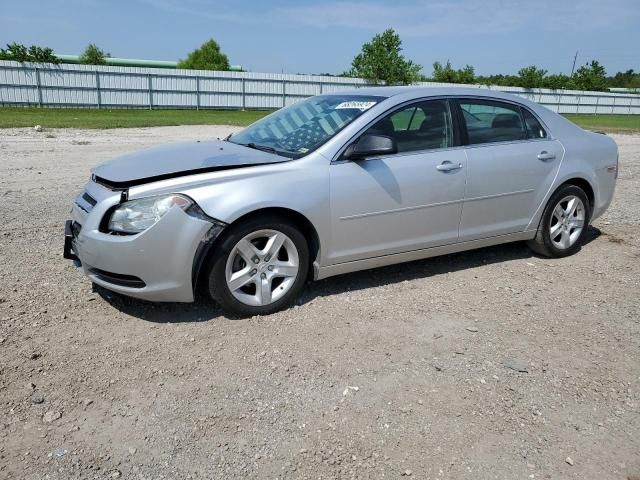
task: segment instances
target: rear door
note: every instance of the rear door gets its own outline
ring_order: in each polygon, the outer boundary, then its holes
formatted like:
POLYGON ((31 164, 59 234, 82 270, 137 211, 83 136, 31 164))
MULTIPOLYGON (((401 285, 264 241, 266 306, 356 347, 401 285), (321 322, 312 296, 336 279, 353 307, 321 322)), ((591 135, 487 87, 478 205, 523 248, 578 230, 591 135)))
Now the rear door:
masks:
POLYGON ((511 103, 491 100, 462 98, 457 101, 467 136, 467 182, 460 226, 460 242, 524 231, 551 185, 557 173, 564 151, 560 143, 552 138, 534 115, 523 107, 511 103))

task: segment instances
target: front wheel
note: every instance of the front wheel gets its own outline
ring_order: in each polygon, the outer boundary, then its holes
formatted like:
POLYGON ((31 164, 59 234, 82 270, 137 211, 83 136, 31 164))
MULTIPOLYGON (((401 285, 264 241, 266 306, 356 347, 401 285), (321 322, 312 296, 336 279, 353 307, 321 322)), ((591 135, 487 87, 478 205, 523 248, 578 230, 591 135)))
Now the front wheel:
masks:
POLYGON ((211 295, 225 310, 244 316, 269 314, 289 306, 302 290, 308 274, 309 262, 309 250, 307 242, 302 233, 288 220, 275 218, 255 218, 233 227, 225 237, 213 261, 209 276, 209 290, 211 295))
POLYGON ((545 209, 535 238, 528 242, 528 246, 536 253, 550 257, 563 257, 573 254, 580 249, 591 216, 590 205, 587 195, 582 189, 574 185, 563 185, 552 195, 545 209))

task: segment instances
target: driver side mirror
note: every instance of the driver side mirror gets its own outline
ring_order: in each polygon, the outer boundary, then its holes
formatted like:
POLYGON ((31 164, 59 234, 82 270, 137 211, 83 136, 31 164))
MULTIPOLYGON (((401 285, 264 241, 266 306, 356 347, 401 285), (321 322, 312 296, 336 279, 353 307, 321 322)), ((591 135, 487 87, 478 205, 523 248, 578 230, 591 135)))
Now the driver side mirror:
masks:
POLYGON ((362 136, 357 142, 350 145, 344 152, 343 157, 350 160, 355 160, 370 156, 392 154, 397 153, 397 143, 393 138, 382 135, 368 134, 362 136))

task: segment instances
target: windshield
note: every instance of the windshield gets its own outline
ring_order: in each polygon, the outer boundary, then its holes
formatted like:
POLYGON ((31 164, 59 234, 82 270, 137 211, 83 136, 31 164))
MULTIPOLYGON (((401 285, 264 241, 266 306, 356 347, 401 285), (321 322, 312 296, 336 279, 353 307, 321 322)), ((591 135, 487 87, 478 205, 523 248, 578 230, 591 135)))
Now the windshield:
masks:
POLYGON ((254 148, 267 150, 291 158, 299 158, 318 148, 364 112, 384 99, 384 97, 353 95, 323 95, 310 98, 277 111, 228 138, 230 142, 254 148))

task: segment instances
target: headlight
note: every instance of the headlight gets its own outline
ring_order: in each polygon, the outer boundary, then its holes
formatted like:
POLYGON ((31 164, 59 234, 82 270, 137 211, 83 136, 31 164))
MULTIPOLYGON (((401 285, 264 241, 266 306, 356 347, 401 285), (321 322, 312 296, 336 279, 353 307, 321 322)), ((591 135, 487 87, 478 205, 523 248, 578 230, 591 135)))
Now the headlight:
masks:
POLYGON ((167 195, 129 201, 119 205, 112 213, 108 225, 108 231, 129 234, 134 234, 139 233, 147 229, 153 225, 172 208, 176 206, 185 210, 194 204, 189 198, 180 195, 172 194, 167 195))

